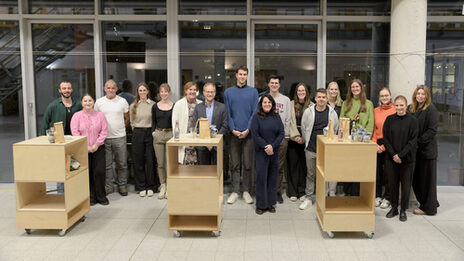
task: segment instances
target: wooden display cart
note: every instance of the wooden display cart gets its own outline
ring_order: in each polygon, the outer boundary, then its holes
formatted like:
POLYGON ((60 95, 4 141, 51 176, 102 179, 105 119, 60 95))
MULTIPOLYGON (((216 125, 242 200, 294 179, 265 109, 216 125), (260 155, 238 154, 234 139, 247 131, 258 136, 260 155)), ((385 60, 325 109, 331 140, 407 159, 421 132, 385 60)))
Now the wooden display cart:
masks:
POLYGON ((66 137, 65 143, 49 143, 46 135, 14 144, 13 149, 15 182, 16 196, 16 213, 17 227, 25 229, 28 234, 34 229, 60 229, 59 236, 65 235, 67 229, 77 222, 85 220, 85 215, 90 209, 87 141, 87 137, 66 137), (46 192, 46 182, 64 182, 64 194, 52 194, 46 192), (70 155, 80 163, 80 168, 70 172, 70 155))
POLYGON ((330 238, 334 237, 333 231, 363 231, 369 238, 373 237, 375 226, 375 193, 377 145, 371 141, 369 143, 345 141, 339 142, 336 138, 332 140, 320 134, 317 138, 316 181, 316 212, 318 219, 323 231, 327 232, 330 238), (360 182, 360 196, 338 197, 327 197, 326 182, 360 182))
POLYGON ((168 201, 168 214, 169 220, 168 229, 173 230, 176 237, 180 237, 180 231, 212 231, 215 236, 219 236, 222 217, 223 193, 223 136, 218 134, 215 138, 204 139, 190 137, 182 134, 178 140, 172 138, 167 143, 167 186, 169 194, 168 201), (217 165, 193 165, 187 166, 178 164, 178 148, 183 146, 213 146, 217 147, 217 165))

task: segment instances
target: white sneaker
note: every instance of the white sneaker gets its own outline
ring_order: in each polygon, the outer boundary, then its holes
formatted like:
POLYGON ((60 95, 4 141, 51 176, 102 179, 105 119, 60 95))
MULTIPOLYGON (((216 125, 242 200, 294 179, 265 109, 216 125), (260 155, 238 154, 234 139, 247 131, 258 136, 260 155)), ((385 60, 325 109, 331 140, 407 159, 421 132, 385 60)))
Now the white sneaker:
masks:
POLYGON ((228 204, 234 204, 238 198, 238 194, 234 192, 232 192, 228 198, 227 201, 228 204))
POLYGON ((379 207, 381 203, 382 199, 383 198, 377 197, 375 200, 375 207, 379 207))
POLYGON ((302 202, 304 202, 306 200, 306 196, 302 196, 298 199, 302 202))
POLYGON ((145 197, 146 196, 146 192, 147 191, 143 190, 139 192, 139 196, 141 197, 145 197))
POLYGON ((312 206, 312 201, 310 199, 306 199, 303 201, 304 202, 300 204, 299 208, 300 210, 304 210, 307 209, 307 208, 312 206))
POLYGON ((293 196, 291 198, 290 196, 290 201, 294 202, 297 201, 297 197, 293 196))
POLYGON ((153 190, 148 190, 147 192, 147 196, 150 197, 152 197, 154 194, 153 190))
POLYGON ((160 191, 158 195, 158 199, 163 199, 165 198, 166 190, 166 184, 164 183, 160 185, 160 191))
POLYGON ((336 195, 336 193, 332 191, 330 192, 329 193, 330 198, 331 197, 335 197, 336 195))
POLYGON ((384 199, 383 198, 381 205, 380 203, 380 208, 385 209, 390 207, 390 202, 388 200, 384 199))
POLYGON ((243 195, 242 196, 244 200, 247 204, 253 204, 253 200, 251 196, 248 192, 243 192, 243 195))

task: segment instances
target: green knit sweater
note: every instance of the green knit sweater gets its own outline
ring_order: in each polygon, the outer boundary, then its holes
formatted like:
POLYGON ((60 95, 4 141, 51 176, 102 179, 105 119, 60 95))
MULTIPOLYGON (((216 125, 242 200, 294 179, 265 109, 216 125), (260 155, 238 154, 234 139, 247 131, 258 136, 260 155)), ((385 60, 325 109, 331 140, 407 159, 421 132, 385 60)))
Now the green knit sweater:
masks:
MULTIPOLYGON (((359 120, 357 121, 355 126, 360 126, 366 129, 366 131, 370 132, 372 134, 374 126, 374 118, 373 105, 371 101, 366 99, 366 111, 364 112, 359 112, 359 120)), ((344 101, 341 109, 340 118, 343 117, 350 118, 348 119, 353 120, 360 109, 361 105, 361 102, 359 98, 353 98, 352 101, 352 105, 350 111, 346 111, 346 101, 344 101)))

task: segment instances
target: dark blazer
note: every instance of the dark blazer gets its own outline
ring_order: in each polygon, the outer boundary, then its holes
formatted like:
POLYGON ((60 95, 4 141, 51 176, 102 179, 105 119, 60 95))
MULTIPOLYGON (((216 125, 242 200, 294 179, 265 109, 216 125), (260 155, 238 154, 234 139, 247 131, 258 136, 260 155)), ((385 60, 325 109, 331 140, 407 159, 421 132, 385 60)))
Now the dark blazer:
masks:
MULTIPOLYGON (((228 132, 228 116, 225 104, 221 103, 217 101, 214 101, 214 106, 212 119, 211 124, 217 125, 216 126, 218 130, 218 134, 221 134, 226 135, 228 132)), ((197 104, 194 110, 193 117, 194 122, 195 124, 198 119, 199 118, 207 118, 206 113, 206 104, 204 101, 203 103, 197 104)))
POLYGON ((424 159, 437 159, 437 141, 436 136, 438 127, 439 115, 438 111, 434 105, 430 104, 425 110, 420 109, 416 112, 412 113, 418 120, 419 127, 418 132, 417 144, 418 148, 417 151, 417 155, 424 159))

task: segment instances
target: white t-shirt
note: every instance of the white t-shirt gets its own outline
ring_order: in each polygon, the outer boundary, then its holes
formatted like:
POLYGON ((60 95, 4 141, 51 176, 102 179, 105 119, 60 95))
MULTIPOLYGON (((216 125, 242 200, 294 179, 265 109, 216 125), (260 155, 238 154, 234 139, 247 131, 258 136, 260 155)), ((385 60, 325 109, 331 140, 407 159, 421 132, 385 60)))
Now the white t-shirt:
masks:
POLYGON ((127 113, 129 110, 129 106, 127 102, 123 97, 117 96, 110 100, 105 96, 100 98, 95 102, 94 109, 101 112, 105 115, 108 125, 108 133, 107 138, 118 138, 126 136, 125 127, 124 117, 124 113, 127 113))

